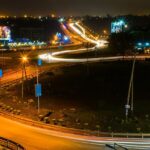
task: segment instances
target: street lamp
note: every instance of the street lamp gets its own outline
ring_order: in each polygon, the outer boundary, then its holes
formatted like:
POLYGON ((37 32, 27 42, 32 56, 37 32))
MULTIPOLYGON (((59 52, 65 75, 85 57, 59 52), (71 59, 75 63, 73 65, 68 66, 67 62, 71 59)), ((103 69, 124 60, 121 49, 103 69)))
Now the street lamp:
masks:
POLYGON ((35 86, 35 96, 37 97, 38 101, 38 114, 40 111, 40 96, 42 96, 42 87, 40 83, 39 82, 39 68, 42 64, 42 60, 40 59, 38 59, 37 70, 37 84, 35 86))
POLYGON ((28 57, 26 56, 22 56, 21 60, 22 58, 22 63, 24 64, 28 62, 28 57))
POLYGON ((28 61, 28 57, 24 55, 24 56, 21 57, 22 65, 22 100, 24 97, 24 76, 26 79, 26 66, 25 66, 28 61))
POLYGON ((134 108, 133 103, 133 86, 134 82, 133 84, 134 76, 135 67, 136 57, 136 52, 134 52, 133 62, 132 67, 131 75, 129 84, 128 93, 127 100, 127 104, 125 106, 126 112, 125 113, 126 117, 126 121, 127 121, 129 113, 129 111, 130 109, 133 114, 133 106, 134 108))
POLYGON ((107 34, 107 30, 103 30, 103 34, 106 35, 107 34))

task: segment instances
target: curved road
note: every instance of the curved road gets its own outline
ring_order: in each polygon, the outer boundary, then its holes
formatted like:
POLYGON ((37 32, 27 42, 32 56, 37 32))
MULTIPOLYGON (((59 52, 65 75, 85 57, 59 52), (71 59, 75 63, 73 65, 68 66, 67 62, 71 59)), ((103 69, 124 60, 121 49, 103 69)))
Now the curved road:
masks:
POLYGON ((55 131, 34 127, 27 125, 14 121, 7 119, 1 116, 0 117, 0 135, 5 138, 10 139, 22 145, 28 150, 101 150, 105 149, 105 144, 110 144, 117 143, 125 147, 131 148, 129 149, 132 150, 139 150, 137 149, 144 150, 149 150, 150 146, 150 139, 141 139, 113 138, 109 138, 85 136, 66 133, 61 132, 59 131, 55 131))
MULTIPOLYGON (((50 53, 43 54, 39 55, 39 58, 47 62, 66 62, 75 63, 90 62, 105 61, 110 61, 125 60, 133 60, 133 56, 134 58, 133 54, 132 56, 116 56, 104 57, 88 58, 62 58, 58 57, 59 55, 71 53, 82 52, 87 51, 87 49, 79 49, 77 50, 67 50, 61 51, 50 53)), ((137 59, 139 60, 150 59, 150 55, 137 55, 136 58, 137 59)), ((89 51, 94 51, 95 48, 90 48, 89 51)))
POLYGON ((98 145, 89 144, 83 141, 77 142, 79 141, 69 139, 70 135, 65 134, 54 131, 47 130, 34 127, 33 127, 19 123, 18 122, 7 119, 0 116, 0 136, 10 139, 16 142, 21 144, 28 150, 78 150, 102 150, 102 146, 98 145), (64 138, 64 136, 68 136, 68 140, 67 138, 64 138))

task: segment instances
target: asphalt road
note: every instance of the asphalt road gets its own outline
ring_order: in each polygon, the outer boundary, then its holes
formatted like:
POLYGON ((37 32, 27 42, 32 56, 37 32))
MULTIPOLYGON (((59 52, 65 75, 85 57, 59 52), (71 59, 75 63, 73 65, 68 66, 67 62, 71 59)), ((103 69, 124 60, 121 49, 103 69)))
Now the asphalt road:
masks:
POLYGON ((0 136, 10 139, 16 142, 21 144, 28 150, 100 150, 104 149, 104 147, 99 145, 92 144, 88 144, 91 142, 79 141, 73 140, 65 137, 64 139, 64 136, 68 136, 64 133, 61 133, 54 131, 47 130, 29 126, 4 118, 0 116, 0 136))
POLYGON ((69 133, 65 133, 60 131, 44 129, 31 126, 14 121, 0 116, 0 136, 11 140, 16 142, 20 144, 26 148, 26 150, 105 150, 105 144, 112 144, 116 143, 124 147, 129 148, 129 150, 150 150, 150 140, 149 138, 145 139, 130 138, 120 138, 102 137, 88 136, 80 135, 69 133))

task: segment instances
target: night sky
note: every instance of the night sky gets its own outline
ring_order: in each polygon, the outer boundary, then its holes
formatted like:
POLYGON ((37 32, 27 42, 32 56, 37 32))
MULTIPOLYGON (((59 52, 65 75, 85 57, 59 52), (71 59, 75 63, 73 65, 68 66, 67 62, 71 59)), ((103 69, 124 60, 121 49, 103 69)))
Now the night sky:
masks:
POLYGON ((93 15, 97 15, 102 16, 108 14, 112 15, 127 14, 140 14, 138 15, 145 14, 150 14, 150 0, 0 0, 0 14, 3 15, 5 14, 10 15, 21 15, 25 14, 30 15, 46 15, 52 13, 54 13, 61 16, 66 15, 88 15, 86 14, 93 15))

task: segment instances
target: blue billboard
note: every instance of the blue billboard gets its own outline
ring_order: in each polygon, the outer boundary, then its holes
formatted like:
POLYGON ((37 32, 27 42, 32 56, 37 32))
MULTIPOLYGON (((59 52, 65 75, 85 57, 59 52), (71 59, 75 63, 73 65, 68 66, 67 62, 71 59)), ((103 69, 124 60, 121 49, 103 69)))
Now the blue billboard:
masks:
POLYGON ((42 88, 41 83, 40 85, 39 83, 35 85, 35 96, 38 97, 42 96, 42 88))

